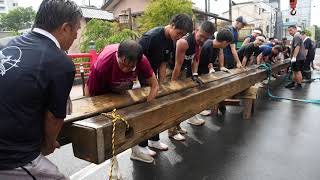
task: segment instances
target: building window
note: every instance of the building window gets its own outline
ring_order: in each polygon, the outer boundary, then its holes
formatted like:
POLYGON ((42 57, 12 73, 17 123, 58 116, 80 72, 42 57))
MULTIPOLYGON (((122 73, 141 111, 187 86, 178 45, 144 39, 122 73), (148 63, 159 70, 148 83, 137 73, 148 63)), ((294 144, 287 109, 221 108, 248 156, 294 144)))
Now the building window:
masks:
POLYGON ((0 0, 0 4, 4 4, 4 0, 0 0))
POLYGON ((18 3, 13 3, 13 7, 19 6, 18 5, 18 3))
POLYGON ((5 9, 5 7, 0 7, 0 11, 4 11, 5 9))
POLYGON ((289 22, 289 18, 286 18, 285 22, 289 22))

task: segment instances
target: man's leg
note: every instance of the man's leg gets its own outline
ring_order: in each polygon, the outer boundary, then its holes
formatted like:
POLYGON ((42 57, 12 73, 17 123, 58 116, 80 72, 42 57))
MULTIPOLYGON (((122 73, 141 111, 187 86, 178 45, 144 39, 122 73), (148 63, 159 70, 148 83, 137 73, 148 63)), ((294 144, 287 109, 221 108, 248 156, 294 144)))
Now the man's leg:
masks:
POLYGON ((165 151, 168 150, 168 146, 165 144, 161 142, 160 143, 160 138, 158 133, 157 135, 156 135, 149 139, 148 146, 151 147, 156 148, 156 149, 165 151))
POLYGON ((146 141, 143 141, 137 145, 131 148, 132 152, 130 158, 130 159, 139 161, 147 163, 153 163, 155 158, 151 157, 156 155, 156 152, 149 149, 148 146, 148 140, 144 140, 146 141))
POLYGON ((304 61, 298 61, 294 63, 293 66, 293 80, 296 84, 296 87, 293 86, 292 88, 297 89, 295 88, 300 88, 302 87, 301 82, 302 84, 302 78, 303 80, 302 76, 303 62, 304 61))
POLYGON ((169 129, 168 130, 168 136, 178 141, 184 141, 185 139, 186 138, 182 135, 181 134, 179 131, 179 129, 186 133, 186 131, 180 127, 180 124, 177 124, 179 125, 173 127, 169 129))
POLYGON ((295 81, 297 84, 301 84, 302 82, 302 75, 301 71, 296 71, 298 72, 294 72, 295 76, 295 81))
MULTIPOLYGON (((236 68, 236 62, 234 58, 233 59, 233 55, 231 59, 231 56, 230 59, 226 60, 225 58, 225 67, 228 69, 232 69, 236 68)), ((222 102, 221 101, 218 105, 218 109, 221 113, 223 116, 226 112, 226 105, 222 102)))
POLYGON ((311 78, 311 66, 312 60, 308 59, 304 61, 306 62, 304 63, 302 75, 304 80, 306 80, 306 82, 310 82, 311 78))
POLYGON ((151 149, 148 148, 148 140, 144 140, 146 141, 143 141, 138 145, 142 151, 144 153, 151 156, 155 156, 156 154, 156 152, 151 150, 151 149))
POLYGON ((301 86, 302 80, 303 80, 302 73, 303 69, 304 61, 298 61, 297 64, 296 80, 296 83, 301 86))
POLYGON ((292 82, 286 85, 285 87, 288 88, 294 88, 297 82, 298 83, 299 83, 301 87, 302 77, 301 71, 302 69, 302 62, 298 61, 297 61, 293 63, 292 63, 291 67, 291 71, 293 72, 292 82), (300 75, 301 77, 301 82, 300 79, 300 75), (300 70, 300 74, 299 72, 300 70))

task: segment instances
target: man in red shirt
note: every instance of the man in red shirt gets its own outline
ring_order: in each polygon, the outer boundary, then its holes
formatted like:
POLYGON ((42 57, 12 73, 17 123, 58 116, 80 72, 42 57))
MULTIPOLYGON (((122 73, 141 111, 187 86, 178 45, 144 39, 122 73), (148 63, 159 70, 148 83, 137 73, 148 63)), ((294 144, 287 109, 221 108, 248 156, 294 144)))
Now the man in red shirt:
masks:
MULTIPOLYGON (((101 95, 110 92, 118 93, 122 93, 129 89, 132 89, 134 80, 135 81, 139 75, 139 77, 143 77, 151 88, 147 101, 151 101, 156 97, 159 87, 158 82, 149 62, 145 56, 143 56, 143 51, 141 46, 136 42, 132 40, 128 40, 119 44, 115 44, 106 46, 99 56, 97 60, 91 67, 91 71, 87 83, 86 95, 92 96, 101 95)), ((152 156, 156 153, 151 154, 150 152, 155 152, 146 147, 136 146, 132 148, 132 152, 131 159, 137 160, 149 163, 152 163, 154 160, 152 156)), ((151 144, 158 144, 165 145, 157 141, 155 142, 151 142, 151 144)), ((167 146, 165 144, 166 148, 160 150, 168 150, 167 146)), ((151 146, 154 147, 159 147, 157 146, 151 146)))

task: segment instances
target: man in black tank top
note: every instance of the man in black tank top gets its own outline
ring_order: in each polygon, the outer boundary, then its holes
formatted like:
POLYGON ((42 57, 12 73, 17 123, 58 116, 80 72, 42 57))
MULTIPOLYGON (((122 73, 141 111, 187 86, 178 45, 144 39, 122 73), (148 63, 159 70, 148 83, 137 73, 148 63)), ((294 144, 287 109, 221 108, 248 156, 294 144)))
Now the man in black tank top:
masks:
MULTIPOLYGON (((177 41, 176 45, 175 64, 172 74, 172 81, 176 80, 180 75, 181 70, 186 71, 188 77, 196 75, 199 62, 200 51, 201 47, 208 38, 208 37, 212 36, 215 31, 215 28, 213 23, 209 21, 204 21, 200 26, 200 27, 193 32, 189 34, 177 41)), ((180 128, 182 127, 177 126, 177 127, 169 129, 169 136, 177 140, 184 140, 185 138, 180 133, 186 132, 180 128)), ((188 120, 188 123, 195 125, 203 125, 205 120, 200 119, 196 116, 188 120)))

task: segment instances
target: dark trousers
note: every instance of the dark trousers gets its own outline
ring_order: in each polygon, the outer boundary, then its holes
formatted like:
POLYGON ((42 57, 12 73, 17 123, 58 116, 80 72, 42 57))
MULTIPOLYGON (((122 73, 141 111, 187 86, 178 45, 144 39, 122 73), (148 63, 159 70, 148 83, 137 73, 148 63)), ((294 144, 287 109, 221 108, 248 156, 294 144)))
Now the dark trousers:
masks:
POLYGON ((304 61, 303 67, 302 70, 303 68, 302 74, 303 78, 308 80, 311 79, 311 66, 310 68, 312 61, 313 60, 308 59, 304 61))
MULTIPOLYGON (((139 146, 144 147, 148 146, 148 140, 144 140, 146 141, 142 141, 140 144, 139 142, 139 146)), ((150 140, 155 141, 159 141, 160 139, 159 134, 156 135, 149 139, 150 140)))

